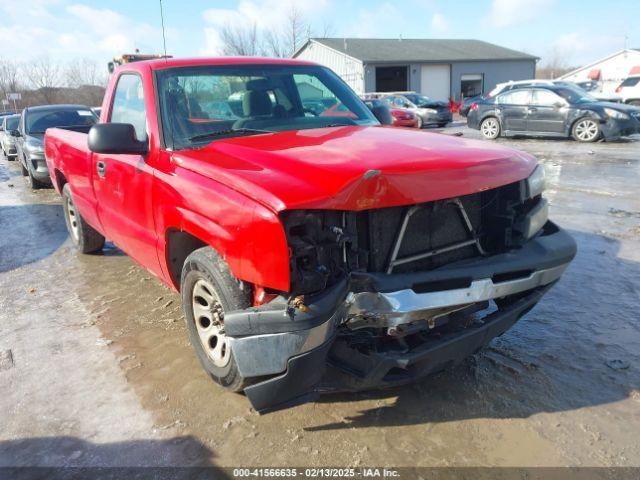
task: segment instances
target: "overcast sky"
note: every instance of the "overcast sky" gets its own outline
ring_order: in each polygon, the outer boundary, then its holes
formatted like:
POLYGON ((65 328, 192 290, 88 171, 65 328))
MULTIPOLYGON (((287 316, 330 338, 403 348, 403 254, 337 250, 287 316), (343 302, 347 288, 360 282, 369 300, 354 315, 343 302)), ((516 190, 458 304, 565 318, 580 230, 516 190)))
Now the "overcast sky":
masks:
MULTIPOLYGON (((471 38, 484 40, 544 57, 554 50, 562 53, 573 66, 583 64, 623 48, 626 35, 629 47, 640 48, 640 0, 415 0, 394 1, 358 0, 244 0, 240 1, 164 0, 168 52, 176 56, 216 55, 221 51, 218 30, 225 22, 254 23, 263 28, 276 27, 282 23, 292 1, 321 33, 324 24, 330 24, 335 37, 471 38)), ((137 48, 146 53, 161 53, 162 45, 158 0, 0 0, 0 57, 7 59, 23 59, 44 55, 65 60, 77 57, 89 57, 105 62, 114 56, 137 48)))

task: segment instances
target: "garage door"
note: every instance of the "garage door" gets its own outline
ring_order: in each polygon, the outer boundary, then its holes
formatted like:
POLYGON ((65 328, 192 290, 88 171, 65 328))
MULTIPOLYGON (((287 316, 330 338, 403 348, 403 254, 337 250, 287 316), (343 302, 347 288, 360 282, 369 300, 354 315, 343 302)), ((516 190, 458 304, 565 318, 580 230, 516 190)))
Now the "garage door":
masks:
POLYGON ((423 65, 421 72, 421 93, 436 100, 447 101, 450 97, 450 65, 446 64, 447 65, 423 65))

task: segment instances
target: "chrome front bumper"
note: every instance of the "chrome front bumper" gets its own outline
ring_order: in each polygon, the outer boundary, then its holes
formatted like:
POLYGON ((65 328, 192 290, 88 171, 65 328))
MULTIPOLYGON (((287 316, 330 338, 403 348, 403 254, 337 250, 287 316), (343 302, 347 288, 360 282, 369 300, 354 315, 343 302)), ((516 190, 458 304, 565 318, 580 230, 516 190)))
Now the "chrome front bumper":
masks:
POLYGON ((364 324, 368 327, 391 328, 421 320, 430 320, 447 314, 475 303, 482 302, 511 295, 547 285, 557 280, 567 268, 568 263, 551 268, 533 272, 526 276, 508 281, 495 282, 491 277, 474 281, 468 287, 449 290, 419 293, 411 289, 405 289, 388 293, 370 292, 352 293, 348 295, 347 300, 349 307, 346 322, 358 324, 357 318, 371 319, 364 324))
MULTIPOLYGON (((459 262, 432 271, 413 274, 364 274, 365 280, 354 275, 329 289, 320 296, 307 298, 305 310, 287 308, 286 302, 272 302, 261 307, 226 314, 225 328, 240 374, 245 377, 264 377, 261 381, 244 390, 256 410, 265 411, 312 390, 311 386, 319 382, 325 371, 328 352, 338 343, 336 333, 340 325, 352 330, 364 327, 387 328, 390 335, 415 322, 426 321, 429 328, 433 328, 438 317, 484 302, 527 292, 534 297, 527 309, 533 306, 551 284, 559 279, 575 255, 577 246, 568 234, 549 223, 547 234, 533 238, 523 248, 494 256, 459 262)), ((508 321, 514 322, 523 314, 523 310, 508 321)), ((463 347, 459 355, 467 355, 463 347)), ((488 336, 481 343, 490 341, 488 336)))

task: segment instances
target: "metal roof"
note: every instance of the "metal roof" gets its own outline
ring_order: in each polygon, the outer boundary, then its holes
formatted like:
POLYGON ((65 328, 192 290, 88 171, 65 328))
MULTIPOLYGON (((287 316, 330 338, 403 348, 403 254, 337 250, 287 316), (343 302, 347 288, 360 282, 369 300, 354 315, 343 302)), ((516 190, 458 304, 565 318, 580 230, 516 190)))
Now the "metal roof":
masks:
POLYGON ((384 39, 362 38, 311 38, 294 56, 298 55, 310 42, 317 42, 361 61, 370 63, 381 62, 424 62, 498 60, 537 60, 536 56, 503 47, 479 40, 467 39, 384 39))

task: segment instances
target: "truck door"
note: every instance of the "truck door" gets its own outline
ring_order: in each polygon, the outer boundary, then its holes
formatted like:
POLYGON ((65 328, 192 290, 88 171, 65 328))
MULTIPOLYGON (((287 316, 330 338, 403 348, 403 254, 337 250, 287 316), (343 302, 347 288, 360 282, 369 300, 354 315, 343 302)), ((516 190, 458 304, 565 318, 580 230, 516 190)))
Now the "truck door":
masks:
POLYGON ((496 100, 498 113, 501 118, 501 121, 503 130, 518 131, 526 131, 526 120, 531 91, 527 89, 515 89, 498 96, 496 100))
POLYGON ((543 89, 534 89, 527 117, 527 130, 532 132, 555 133, 564 133, 567 118, 568 110, 566 101, 552 91, 543 89))
MULTIPOLYGON (((108 238, 135 260, 156 274, 161 273, 156 250, 156 236, 152 206, 152 192, 154 176, 154 169, 148 165, 144 156, 136 154, 102 154, 94 153, 92 162, 93 170, 92 177, 97 203, 98 215, 108 238)), ((148 139, 145 100, 142 79, 137 73, 124 72, 119 77, 114 93, 108 121, 115 123, 128 123, 134 126, 138 140, 148 139)))

